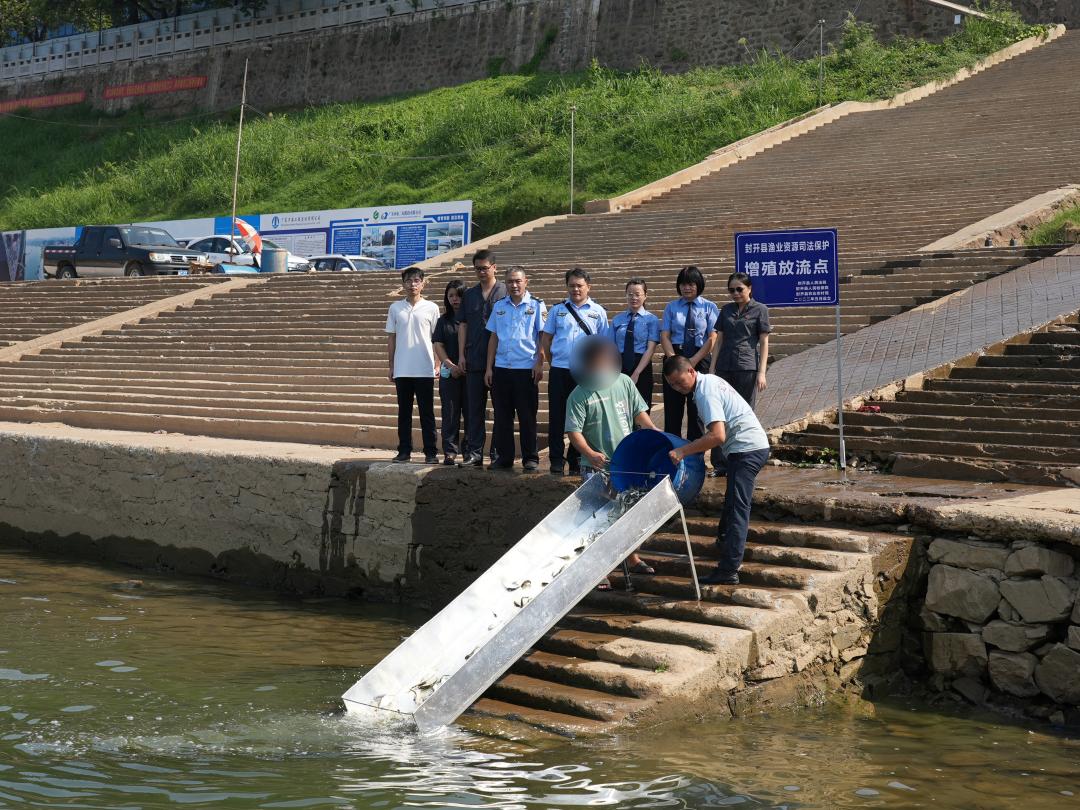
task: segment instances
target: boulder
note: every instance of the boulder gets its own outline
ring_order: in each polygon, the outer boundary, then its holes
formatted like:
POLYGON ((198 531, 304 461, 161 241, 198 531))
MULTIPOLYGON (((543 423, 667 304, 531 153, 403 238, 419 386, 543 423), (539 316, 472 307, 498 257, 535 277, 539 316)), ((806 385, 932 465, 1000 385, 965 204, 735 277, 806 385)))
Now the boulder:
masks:
POLYGON ((936 537, 928 548, 928 555, 931 562, 944 564, 973 570, 994 569, 1003 570, 1006 562, 1010 555, 1010 549, 1006 546, 977 541, 960 541, 936 537))
POLYGON ((1080 625, 1080 593, 1077 597, 1071 615, 1071 623, 1080 625))
POLYGON ((1000 593, 1015 608, 1025 623, 1033 624, 1060 621, 1068 617, 1074 601, 1076 589, 1076 581, 1047 576, 1038 579, 1018 580, 1007 580, 1000 583, 1000 593))
POLYGON ((951 676, 969 676, 977 678, 983 675, 987 662, 986 648, 979 635, 968 633, 928 633, 926 640, 926 655, 931 669, 935 672, 951 676))
POLYGON ((1039 660, 1031 653, 1014 653, 998 651, 990 651, 988 665, 991 683, 999 690, 1018 697, 1032 697, 1039 694, 1040 689, 1034 681, 1034 674, 1039 660))
POLYGON ((1071 649, 1080 650, 1080 626, 1073 625, 1069 628, 1067 638, 1067 644, 1071 649))
POLYGON ((925 604, 929 609, 940 614, 954 616, 969 621, 982 623, 996 611, 1001 596, 997 584, 992 580, 968 570, 939 564, 931 568, 925 604))
POLYGON ((950 620, 946 619, 931 611, 923 604, 920 608, 918 616, 922 629, 927 631, 938 632, 944 632, 948 630, 950 620))
POLYGON ((1005 573, 1009 576, 1039 576, 1048 575, 1058 577, 1069 577, 1074 571, 1074 560, 1069 555, 1036 545, 1031 545, 1014 551, 1008 558, 1004 566, 1005 573))
POLYGON ((1006 599, 1002 598, 998 605, 997 612, 1000 617, 1006 621, 1016 623, 1021 621, 1020 615, 1006 599))
POLYGON ((1053 647, 1036 667, 1035 680, 1042 692, 1057 702, 1076 705, 1080 703, 1080 653, 1061 644, 1053 647))
POLYGON ((1029 650, 1044 641, 1049 634, 1050 628, 1046 624, 1037 625, 1017 624, 1000 620, 994 620, 987 624, 981 631, 981 636, 984 642, 1005 651, 1017 653, 1029 650))

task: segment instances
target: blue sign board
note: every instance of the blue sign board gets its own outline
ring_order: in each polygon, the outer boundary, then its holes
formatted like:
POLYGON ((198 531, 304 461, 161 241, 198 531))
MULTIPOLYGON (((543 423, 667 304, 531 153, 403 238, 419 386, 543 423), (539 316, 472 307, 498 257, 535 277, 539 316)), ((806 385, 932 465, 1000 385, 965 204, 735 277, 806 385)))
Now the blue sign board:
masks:
POLYGON ((837 229, 807 229, 760 232, 741 232, 735 234, 736 270, 745 273, 751 278, 754 299, 770 307, 821 306, 838 304, 837 229))

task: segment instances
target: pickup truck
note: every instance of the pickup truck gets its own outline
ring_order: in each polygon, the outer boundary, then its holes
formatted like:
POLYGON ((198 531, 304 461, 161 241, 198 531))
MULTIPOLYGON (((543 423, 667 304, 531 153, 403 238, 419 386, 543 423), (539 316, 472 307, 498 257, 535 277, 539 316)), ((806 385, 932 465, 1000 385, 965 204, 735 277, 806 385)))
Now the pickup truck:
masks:
POLYGON ((190 261, 205 259, 205 254, 181 247, 170 234, 160 228, 133 226, 98 226, 84 227, 77 242, 70 246, 46 246, 42 254, 46 274, 59 279, 82 277, 163 275, 187 273, 190 261))

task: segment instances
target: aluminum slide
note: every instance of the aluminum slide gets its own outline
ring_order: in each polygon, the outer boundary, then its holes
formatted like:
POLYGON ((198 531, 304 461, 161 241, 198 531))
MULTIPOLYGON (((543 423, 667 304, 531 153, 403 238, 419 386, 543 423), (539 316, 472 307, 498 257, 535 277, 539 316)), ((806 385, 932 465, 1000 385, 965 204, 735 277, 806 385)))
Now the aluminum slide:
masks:
POLYGON ((452 723, 596 585, 653 534, 683 509, 668 477, 644 493, 610 494, 605 477, 597 475, 582 485, 461 594, 402 643, 342 696, 349 714, 374 719, 397 719, 426 732, 452 723))

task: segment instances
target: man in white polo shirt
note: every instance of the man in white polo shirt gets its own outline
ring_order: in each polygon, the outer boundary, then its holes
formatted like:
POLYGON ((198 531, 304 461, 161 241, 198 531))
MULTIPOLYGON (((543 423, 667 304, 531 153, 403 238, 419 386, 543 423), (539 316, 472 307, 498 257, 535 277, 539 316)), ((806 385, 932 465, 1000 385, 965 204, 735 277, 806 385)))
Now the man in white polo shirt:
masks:
POLYGON ((715 375, 698 372, 684 356, 675 355, 667 357, 663 366, 663 374, 669 385, 683 396, 692 395, 704 433, 701 437, 670 452, 673 463, 678 464, 684 457, 701 453, 720 446, 726 459, 727 483, 721 519, 718 528, 718 564, 713 572, 700 581, 704 584, 739 584, 738 574, 745 548, 756 476, 769 458, 769 439, 752 409, 730 384, 715 375))
POLYGON ((386 326, 388 337, 388 377, 396 386, 398 410, 398 453, 393 460, 398 463, 411 461, 412 447, 412 419, 414 398, 418 406, 426 464, 437 464, 436 424, 434 413, 434 382, 437 367, 432 344, 432 336, 440 314, 437 304, 422 297, 425 282, 423 270, 412 266, 401 273, 405 298, 390 305, 386 326))

